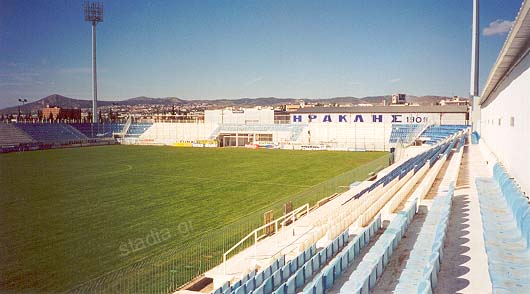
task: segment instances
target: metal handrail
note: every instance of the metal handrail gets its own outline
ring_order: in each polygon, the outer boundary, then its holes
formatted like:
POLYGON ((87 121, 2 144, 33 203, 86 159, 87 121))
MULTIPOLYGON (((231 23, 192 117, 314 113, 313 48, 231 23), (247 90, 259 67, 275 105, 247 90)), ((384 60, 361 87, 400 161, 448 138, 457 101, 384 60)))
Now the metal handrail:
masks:
POLYGON ((243 238, 223 254, 223 260, 224 274, 226 275, 227 270, 226 265, 226 259, 227 255, 238 247, 244 242, 251 237, 254 236, 254 258, 257 254, 256 247, 258 240, 258 232, 261 230, 274 224, 275 229, 273 233, 275 233, 279 231, 278 223, 283 220, 284 220, 281 224, 283 228, 285 225, 285 221, 288 217, 293 217, 293 222, 296 214, 305 209, 306 211, 306 216, 309 212, 309 204, 307 203, 292 211, 273 221, 263 225, 257 228, 243 238))

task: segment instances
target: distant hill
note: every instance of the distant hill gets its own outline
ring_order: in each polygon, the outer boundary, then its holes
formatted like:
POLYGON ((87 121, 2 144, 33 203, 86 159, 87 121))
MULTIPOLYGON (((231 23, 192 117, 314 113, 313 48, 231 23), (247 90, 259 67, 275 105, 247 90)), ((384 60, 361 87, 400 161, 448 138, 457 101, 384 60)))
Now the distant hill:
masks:
MULTIPOLYGON (((297 103, 302 100, 308 103, 335 104, 349 104, 353 105, 364 104, 382 105, 384 99, 388 105, 391 98, 390 94, 382 96, 373 96, 360 98, 354 97, 339 97, 315 99, 301 98, 278 98, 274 97, 254 98, 225 99, 207 100, 186 100, 175 97, 154 98, 142 96, 124 100, 108 101, 98 101, 98 106, 119 105, 126 105, 130 106, 141 105, 186 105, 204 103, 213 104, 217 107, 233 106, 248 107, 274 105, 279 105, 293 103, 297 103)), ((58 94, 53 94, 20 107, 22 112, 36 112, 47 106, 57 106, 65 108, 92 108, 92 101, 72 98, 63 96, 58 94)), ((433 105, 443 99, 447 99, 450 97, 440 96, 407 96, 407 101, 424 105, 433 105)), ((19 110, 17 106, 0 109, 1 114, 15 113, 19 110)))

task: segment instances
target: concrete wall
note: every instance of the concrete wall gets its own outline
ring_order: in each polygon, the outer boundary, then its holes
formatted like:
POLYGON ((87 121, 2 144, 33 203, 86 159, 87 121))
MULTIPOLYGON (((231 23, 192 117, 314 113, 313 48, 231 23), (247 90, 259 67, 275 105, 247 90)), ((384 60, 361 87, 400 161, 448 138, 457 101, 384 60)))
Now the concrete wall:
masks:
POLYGON ((480 133, 484 141, 492 151, 505 166, 511 175, 519 182, 526 193, 530 193, 530 55, 527 55, 506 78, 505 78, 487 101, 481 105, 481 116, 480 133))
POLYGON ((409 123, 428 124, 445 124, 462 125, 467 124, 467 117, 466 113, 382 113, 326 113, 317 113, 303 114, 291 113, 291 123, 329 124, 333 123, 348 124, 385 123, 392 123, 405 124, 409 123))
POLYGON ((227 109, 207 110, 205 112, 205 123, 210 124, 274 124, 274 110, 270 109, 252 108, 244 108, 246 109, 236 110, 227 109))

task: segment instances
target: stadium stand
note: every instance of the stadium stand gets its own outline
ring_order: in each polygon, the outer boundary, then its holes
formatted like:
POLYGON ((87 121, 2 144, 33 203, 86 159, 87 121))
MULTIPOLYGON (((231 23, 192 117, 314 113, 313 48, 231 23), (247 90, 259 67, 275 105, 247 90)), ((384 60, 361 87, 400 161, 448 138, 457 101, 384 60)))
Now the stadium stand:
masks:
POLYGON ((132 123, 129 127, 126 134, 127 137, 139 137, 153 125, 152 123, 132 123))
POLYGON ((79 141, 86 140, 89 138, 75 128, 67 124, 59 123, 51 123, 47 124, 35 123, 17 123, 16 126, 32 137, 35 141, 48 143, 56 143, 72 141, 79 141))
POLYGON ((433 145, 437 143, 451 135, 468 127, 464 125, 433 125, 428 128, 420 135, 420 139, 424 139, 426 144, 433 145))
POLYGON ((30 136, 20 129, 15 126, 16 125, 10 124, 0 123, 0 146, 14 145, 30 143, 35 142, 30 136))
POLYGON ((113 133, 121 133, 124 127, 124 124, 120 123, 98 123, 94 124, 88 123, 73 123, 69 125, 71 125, 82 133, 89 138, 112 138, 113 133))
POLYGON ((392 131, 390 136, 389 143, 405 143, 405 144, 409 143, 418 136, 424 127, 424 125, 418 124, 392 124, 392 131))
MULTIPOLYGON (((241 264, 241 260, 249 260, 244 251, 234 257, 218 268, 217 273, 224 268, 226 278, 226 267, 230 268, 230 274, 240 278, 216 281, 216 269, 212 269, 216 294, 236 293, 281 294, 300 293, 319 294, 328 292, 370 293, 415 215, 418 204, 425 197, 446 159, 451 157, 444 180, 422 233, 425 238, 420 238, 410 262, 409 270, 404 273, 400 289, 407 289, 411 287, 431 289, 431 285, 436 285, 436 275, 440 267, 434 257, 440 259, 440 247, 432 246, 442 244, 455 182, 462 157, 462 148, 465 138, 462 131, 457 132, 456 127, 454 132, 436 145, 391 167, 384 175, 375 181, 358 187, 358 192, 344 193, 336 200, 340 202, 335 209, 329 206, 324 209, 317 209, 288 227, 294 234, 298 225, 313 228, 301 236, 295 236, 298 245, 285 248, 277 254, 287 260, 283 266, 276 266, 269 270, 276 263, 277 257, 273 258, 268 267, 260 272, 267 272, 263 278, 257 278, 260 274, 240 273, 234 272, 234 268, 247 266, 241 264), (362 258, 345 283, 335 284, 339 277, 354 263, 361 251, 382 227, 381 214, 389 215, 391 220, 376 242, 362 258), (404 201, 405 205, 398 213, 393 212, 404 201)), ((260 250, 258 245, 267 246, 267 239, 255 245, 253 251, 260 250)))

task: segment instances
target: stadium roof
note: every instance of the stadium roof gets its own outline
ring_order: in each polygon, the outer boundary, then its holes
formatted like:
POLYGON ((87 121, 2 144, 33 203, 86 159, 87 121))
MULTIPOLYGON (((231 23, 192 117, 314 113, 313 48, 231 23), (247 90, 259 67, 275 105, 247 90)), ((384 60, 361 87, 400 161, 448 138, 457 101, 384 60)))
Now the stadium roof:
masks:
POLYGON ((482 94, 481 97, 480 104, 485 103, 492 95, 500 84, 519 63, 530 51, 530 0, 525 0, 522 5, 518 14, 515 22, 507 38, 491 71, 482 94))
POLYGON ((468 106, 461 106, 451 105, 449 106, 365 106, 343 107, 308 107, 299 109, 294 113, 464 113, 468 111, 468 106))

